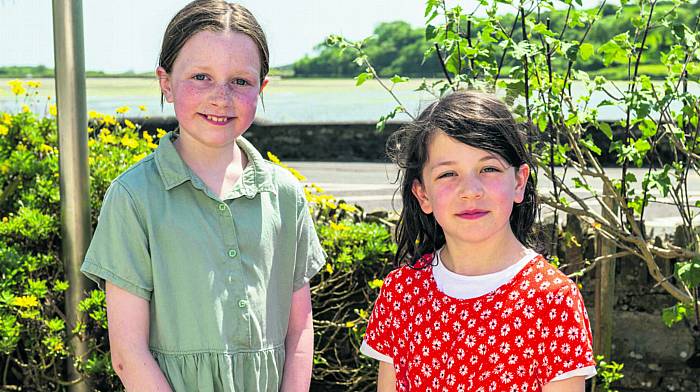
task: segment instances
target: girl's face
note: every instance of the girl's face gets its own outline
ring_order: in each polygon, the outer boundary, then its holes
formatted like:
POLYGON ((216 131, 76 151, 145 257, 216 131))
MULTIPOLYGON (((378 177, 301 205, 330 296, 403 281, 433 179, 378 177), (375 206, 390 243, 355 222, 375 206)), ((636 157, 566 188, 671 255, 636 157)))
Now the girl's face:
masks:
POLYGON ((184 141, 197 143, 202 147, 220 147, 230 145, 249 128, 255 116, 258 96, 267 83, 267 78, 260 84, 260 60, 258 48, 253 40, 245 34, 234 32, 220 32, 200 31, 186 41, 177 56, 169 74, 160 66, 157 70, 162 92, 169 103, 173 103, 176 115, 184 141))
POLYGON ((435 218, 444 231, 447 243, 476 245, 492 241, 502 241, 513 235, 509 222, 514 203, 523 202, 525 188, 529 174, 529 167, 525 164, 515 169, 500 156, 491 152, 470 146, 454 139, 439 131, 432 139, 428 149, 428 159, 422 171, 422 182, 414 180, 412 190, 423 212, 427 214, 433 213, 435 218))

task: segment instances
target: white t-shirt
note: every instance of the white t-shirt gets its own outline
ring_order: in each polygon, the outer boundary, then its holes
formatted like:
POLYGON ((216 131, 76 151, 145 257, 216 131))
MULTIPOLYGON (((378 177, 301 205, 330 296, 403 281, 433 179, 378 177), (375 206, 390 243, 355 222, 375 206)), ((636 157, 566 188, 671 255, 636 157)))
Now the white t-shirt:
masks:
MULTIPOLYGON (((525 255, 514 264, 500 271, 488 274, 471 276, 461 275, 453 272, 446 268, 440 258, 441 249, 436 252, 435 263, 433 267, 433 277, 439 290, 448 296, 459 299, 466 299, 478 297, 493 291, 513 279, 532 259, 538 255, 535 251, 528 249, 525 255)), ((596 375, 595 365, 563 373, 550 381, 558 381, 578 376, 592 377, 596 375)), ((360 350, 363 354, 375 359, 393 364, 393 359, 378 352, 363 341, 360 350)))

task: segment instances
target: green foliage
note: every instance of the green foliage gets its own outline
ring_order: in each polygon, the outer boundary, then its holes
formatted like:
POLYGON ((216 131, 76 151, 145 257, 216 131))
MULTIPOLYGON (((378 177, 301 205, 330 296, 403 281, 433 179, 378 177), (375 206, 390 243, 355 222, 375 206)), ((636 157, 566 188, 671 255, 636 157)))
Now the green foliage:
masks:
MULTIPOLYGON (((64 296, 69 286, 60 259, 59 186, 57 132, 54 107, 48 108, 49 115, 41 118, 24 106, 18 113, 0 113, 0 272, 0 363, 7 364, 0 376, 0 389, 47 390, 61 389, 68 376, 65 372, 64 360, 73 359, 85 375, 91 375, 96 390, 115 390, 120 384, 109 364, 104 295, 103 291, 92 291, 79 308, 82 322, 73 329, 65 321, 64 296), (90 351, 86 361, 79 361, 73 356, 68 341, 75 336, 88 341, 90 351)), ((153 136, 142 134, 140 127, 118 117, 91 112, 89 150, 92 222, 96 221, 104 192, 113 178, 155 147, 153 136)), ((36 98, 37 83, 13 81, 9 83, 20 104, 30 104, 36 98)))
POLYGON ((612 384, 618 381, 624 377, 622 370, 625 364, 619 364, 613 361, 608 361, 601 355, 596 356, 597 368, 597 380, 599 383, 600 391, 605 392, 617 392, 617 390, 611 388, 612 384))
MULTIPOLYGON (((379 73, 385 75, 397 74, 427 77, 439 75, 440 70, 438 62, 434 59, 423 62, 423 53, 428 49, 428 45, 424 39, 422 28, 412 28, 407 22, 398 22, 382 23, 375 28, 373 37, 363 42, 363 48, 367 54, 373 58, 373 64, 379 73)), ((335 77, 346 77, 355 76, 358 71, 358 64, 354 63, 354 54, 337 45, 332 35, 326 42, 316 45, 316 56, 307 56, 295 62, 293 66, 295 76, 310 77, 314 76, 335 77)), ((361 73, 356 82, 360 85, 371 76, 361 76, 368 73, 361 73)))

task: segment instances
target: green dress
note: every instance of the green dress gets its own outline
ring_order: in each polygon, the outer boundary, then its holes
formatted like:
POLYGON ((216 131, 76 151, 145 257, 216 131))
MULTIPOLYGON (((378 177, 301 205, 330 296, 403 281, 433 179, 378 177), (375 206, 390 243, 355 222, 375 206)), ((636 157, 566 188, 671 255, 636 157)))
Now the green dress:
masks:
POLYGON ((324 256, 311 219, 303 190, 297 180, 286 170, 263 159, 259 152, 242 137, 237 142, 250 161, 239 180, 222 201, 214 195, 182 160, 172 144, 173 133, 163 137, 157 150, 119 176, 108 188, 93 238, 80 271, 103 287, 105 280, 150 302, 150 350, 175 391, 277 391, 280 387, 285 356, 284 349, 292 292, 302 287, 325 264, 324 256))

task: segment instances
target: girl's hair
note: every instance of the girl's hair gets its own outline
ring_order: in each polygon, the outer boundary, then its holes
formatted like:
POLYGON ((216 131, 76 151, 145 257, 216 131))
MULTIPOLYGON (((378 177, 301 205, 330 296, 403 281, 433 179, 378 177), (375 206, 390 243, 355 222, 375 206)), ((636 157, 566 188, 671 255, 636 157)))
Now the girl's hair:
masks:
POLYGON ((226 32, 231 31, 245 34, 253 40, 258 48, 260 59, 260 83, 264 80, 269 70, 269 52, 266 37, 260 25, 250 11, 242 5, 227 2, 223 0, 195 0, 188 4, 176 14, 170 22, 165 31, 159 58, 159 66, 163 67, 170 74, 173 65, 181 49, 189 38, 202 31, 219 32, 226 32))
MULTIPOLYGON (((401 184, 400 189, 403 205, 396 233, 398 248, 394 260, 397 265, 405 261, 412 267, 416 266, 422 255, 435 251, 445 244, 445 237, 443 231, 432 214, 425 214, 412 192, 412 187, 415 180, 422 182, 422 171, 428 158, 428 149, 434 135, 440 132, 470 146, 498 154, 516 169, 525 163, 534 171, 533 159, 525 147, 526 139, 524 129, 517 124, 507 106, 492 94, 468 91, 458 91, 444 97, 428 106, 417 119, 391 135, 387 143, 387 154, 401 169, 401 184)), ((514 205, 510 218, 510 226, 517 239, 525 245, 533 246, 531 234, 538 206, 534 175, 527 179, 523 202, 514 205)))

